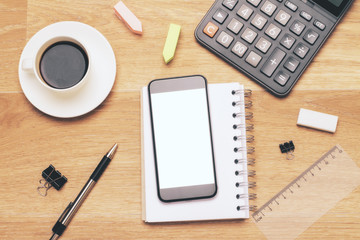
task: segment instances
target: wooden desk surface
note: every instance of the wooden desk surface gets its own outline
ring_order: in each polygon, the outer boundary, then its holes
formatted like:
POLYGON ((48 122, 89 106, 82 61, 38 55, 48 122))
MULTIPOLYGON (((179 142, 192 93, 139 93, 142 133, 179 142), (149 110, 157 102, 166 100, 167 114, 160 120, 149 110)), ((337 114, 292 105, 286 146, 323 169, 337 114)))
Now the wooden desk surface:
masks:
MULTIPOLYGON (((256 158, 258 206, 263 204, 323 154, 338 142, 356 162, 360 166, 360 153, 358 149, 360 126, 360 49, 358 45, 360 37, 360 2, 356 1, 350 10, 287 98, 275 98, 249 79, 210 53, 196 42, 193 33, 196 26, 211 5, 212 1, 177 1, 153 0, 125 1, 129 8, 142 20, 144 31, 142 36, 133 35, 114 14, 112 8, 118 0, 100 1, 94 0, 82 1, 64 0, 60 1, 38 0, 2 0, 0 4, 0 159, 0 239, 49 239, 53 225, 65 207, 77 194, 102 156, 115 141, 120 145, 115 158, 64 234, 63 239, 266 239, 251 220, 218 221, 177 224, 146 224, 141 220, 140 115, 140 88, 155 78, 196 74, 204 74, 210 83, 238 81, 253 90, 254 113, 256 158), (18 73, 18 64, 21 52, 29 38, 42 28, 52 23, 66 20, 81 21, 94 27, 104 34, 114 49, 117 61, 116 82, 110 95, 96 110, 84 116, 67 120, 50 117, 37 110, 26 99, 19 84, 18 73), (340 116, 336 134, 327 133, 296 126, 297 115, 300 107, 307 108, 340 116), (51 163, 70 179, 61 191, 51 189, 47 197, 41 197, 36 190, 42 171, 51 163), (181 34, 175 58, 169 65, 163 63, 162 50, 170 22, 182 25, 181 34), (294 161, 287 161, 278 148, 278 144, 292 139, 296 146, 294 161)), ((358 187, 301 235, 298 239, 360 239, 360 188, 358 187)))

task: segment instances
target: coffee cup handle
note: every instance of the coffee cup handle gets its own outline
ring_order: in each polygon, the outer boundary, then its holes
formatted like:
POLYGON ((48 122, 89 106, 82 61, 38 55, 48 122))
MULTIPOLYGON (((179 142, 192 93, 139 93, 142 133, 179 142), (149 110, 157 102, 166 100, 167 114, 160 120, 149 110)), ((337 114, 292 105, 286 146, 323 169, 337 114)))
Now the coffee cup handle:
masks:
POLYGON ((21 66, 24 71, 32 71, 33 69, 33 60, 31 59, 23 59, 21 66))

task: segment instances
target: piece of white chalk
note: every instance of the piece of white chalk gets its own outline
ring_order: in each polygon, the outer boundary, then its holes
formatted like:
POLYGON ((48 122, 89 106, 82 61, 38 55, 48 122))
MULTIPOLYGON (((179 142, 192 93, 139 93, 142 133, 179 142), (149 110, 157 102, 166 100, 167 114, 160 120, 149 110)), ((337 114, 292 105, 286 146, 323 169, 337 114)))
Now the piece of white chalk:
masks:
POLYGON ((338 116, 328 114, 310 110, 306 109, 300 108, 299 114, 297 122, 297 125, 299 125, 316 129, 330 132, 334 133, 336 130, 338 120, 338 116))

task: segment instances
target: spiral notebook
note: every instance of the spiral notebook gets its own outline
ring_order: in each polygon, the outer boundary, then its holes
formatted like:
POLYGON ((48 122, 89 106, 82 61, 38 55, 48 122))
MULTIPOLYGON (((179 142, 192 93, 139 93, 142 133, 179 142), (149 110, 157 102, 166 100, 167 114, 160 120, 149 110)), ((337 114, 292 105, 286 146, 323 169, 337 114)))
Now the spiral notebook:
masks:
POLYGON ((255 187, 255 182, 250 178, 255 175, 255 171, 247 168, 254 164, 255 160, 248 157, 255 149, 246 145, 254 139, 251 135, 245 133, 254 127, 245 121, 252 118, 252 113, 245 112, 245 109, 251 107, 251 100, 246 100, 252 92, 244 89, 239 83, 226 83, 224 84, 208 84, 208 91, 215 162, 218 191, 214 198, 166 203, 159 200, 157 193, 154 158, 148 95, 147 87, 143 88, 141 93, 142 115, 142 214, 144 222, 173 222, 230 219, 242 219, 249 218, 249 211, 255 206, 249 205, 249 200, 254 199, 256 194, 250 193, 249 189, 255 187))

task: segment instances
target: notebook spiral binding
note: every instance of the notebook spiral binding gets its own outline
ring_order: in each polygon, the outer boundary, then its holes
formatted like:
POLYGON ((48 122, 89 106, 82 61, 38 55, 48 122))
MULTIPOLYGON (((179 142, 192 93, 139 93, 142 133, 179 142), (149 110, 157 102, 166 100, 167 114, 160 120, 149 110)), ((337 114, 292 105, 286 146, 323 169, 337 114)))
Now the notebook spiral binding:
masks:
MULTIPOLYGON (((255 158, 249 158, 246 156, 244 156, 240 153, 245 152, 249 155, 253 154, 255 152, 255 148, 247 145, 247 143, 251 143, 255 140, 253 135, 243 134, 245 135, 238 135, 233 137, 233 140, 239 142, 239 147, 236 147, 232 150, 236 153, 239 153, 240 158, 235 159, 234 162, 235 165, 240 164, 236 169, 234 174, 240 178, 239 182, 235 182, 235 187, 238 188, 242 187, 246 187, 250 190, 256 187, 256 181, 241 182, 241 177, 246 176, 253 179, 256 175, 256 170, 239 170, 241 164, 246 164, 249 166, 253 166, 255 163, 255 158), (240 145, 245 142, 245 145, 240 145)), ((234 90, 230 93, 233 95, 237 95, 244 96, 244 98, 236 101, 232 101, 232 106, 236 107, 240 107, 246 110, 252 107, 252 101, 248 98, 250 98, 253 92, 249 89, 245 89, 243 90, 234 90)), ((244 119, 248 121, 253 119, 253 113, 246 111, 244 112, 234 112, 232 115, 233 118, 239 118, 244 119)), ((246 123, 241 122, 238 124, 234 124, 232 129, 242 129, 246 131, 246 133, 254 129, 254 125, 250 123, 246 122, 246 123)), ((240 200, 242 199, 255 200, 257 197, 256 193, 247 193, 237 193, 236 198, 240 200)), ((239 211, 243 210, 256 211, 257 207, 258 206, 249 204, 250 205, 239 205, 235 207, 239 211)))

